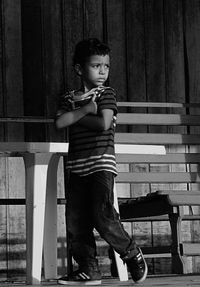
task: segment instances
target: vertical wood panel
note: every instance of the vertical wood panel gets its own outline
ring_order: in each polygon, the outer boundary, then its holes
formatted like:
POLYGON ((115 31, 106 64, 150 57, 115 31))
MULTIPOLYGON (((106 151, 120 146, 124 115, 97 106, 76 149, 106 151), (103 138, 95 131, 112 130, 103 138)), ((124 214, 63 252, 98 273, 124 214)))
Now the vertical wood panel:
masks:
MULTIPOLYGON (((164 30, 165 52, 165 62, 166 84, 166 100, 170 102, 185 102, 185 76, 184 53, 183 25, 182 1, 177 0, 175 1, 164 1, 164 30)), ((186 186, 180 185, 170 184, 167 189, 173 189, 186 188, 186 186)), ((168 127, 169 132, 184 132, 185 128, 174 128, 168 127)), ((165 166, 171 170, 179 170, 184 167, 177 164, 178 165, 165 166)), ((162 227, 168 228, 166 222, 157 229, 162 233, 162 227)), ((170 244, 170 232, 168 229, 166 240, 168 239, 168 244, 170 244)), ((174 147, 174 152, 181 152, 180 147, 174 147)), ((184 151, 186 149, 183 147, 184 151)))
MULTIPOLYGON (((1 22, 0 29, 0 73, 0 115, 4 117, 5 111, 5 94, 4 96, 5 86, 4 75, 5 71, 4 66, 5 68, 5 59, 4 55, 5 49, 5 41, 4 43, 5 32, 3 18, 4 20, 4 11, 3 6, 4 8, 3 2, 1 2, 0 9, 0 24, 1 22)), ((0 262, 1 276, 2 280, 7 279, 7 206, 1 206, 0 211, 0 236, 1 240, 0 250, 2 257, 1 255, 0 262)), ((0 158, 0 197, 2 198, 6 198, 7 196, 7 179, 6 174, 7 172, 6 168, 7 166, 7 162, 5 158, 0 158)), ((5 126, 4 124, 0 124, 0 139, 2 142, 5 138, 5 126)))
MULTIPOLYGON (((146 101, 166 101, 166 86, 165 63, 164 23, 164 17, 163 19, 164 12, 163 1, 150 0, 148 1, 144 1, 144 32, 145 54, 145 62, 146 84, 146 101)), ((156 234, 161 233, 162 228, 166 230, 166 223, 160 222, 156 224, 149 223, 149 229, 147 229, 143 236, 146 238, 146 243, 154 246, 161 243, 156 235, 156 234)), ((157 272, 154 264, 156 260, 152 259, 152 264, 151 268, 153 273, 157 272)), ((149 131, 156 132, 155 127, 150 127, 149 131)), ((153 187, 150 183, 149 186, 150 191, 152 191, 153 187)), ((150 164, 147 168, 151 168, 150 164)), ((150 111, 153 112, 153 109, 150 111)))
MULTIPOLYGON (((3 35, 2 39, 3 59, 2 64, 3 70, 2 85, 3 87, 2 94, 4 109, 4 116, 19 116, 23 114, 23 99, 22 76, 22 53, 21 30, 21 10, 20 1, 3 0, 2 11, 3 15, 2 20, 3 35)), ((1 238, 6 238, 7 247, 6 245, 5 264, 8 271, 8 276, 12 276, 12 270, 18 269, 19 270, 22 263, 20 255, 18 264, 12 257, 20 250, 21 245, 16 245, 12 243, 18 239, 20 233, 23 228, 20 223, 22 218, 24 219, 24 214, 15 210, 11 206, 2 207, 2 216, 1 221, 6 223, 6 228, 1 238), (13 235, 15 239, 13 241, 13 235)), ((4 174, 1 184, 4 190, 1 190, 1 197, 12 197, 11 193, 13 192, 17 198, 23 190, 23 186, 20 186, 20 190, 17 191, 16 186, 16 178, 20 179, 21 175, 21 168, 18 175, 16 171, 20 166, 17 162, 12 159, 11 160, 5 159, 0 159, 4 166, 1 166, 1 173, 4 174), (13 185, 13 189, 9 188, 13 185)), ((6 124, 5 136, 5 140, 16 141, 23 140, 24 134, 23 125, 19 124, 6 124)))
MULTIPOLYGON (((23 99, 22 76, 22 54, 21 31, 21 11, 20 0, 13 1, 11 0, 4 0, 4 18, 5 38, 4 36, 5 44, 5 53, 4 55, 5 59, 4 74, 5 88, 6 86, 4 97, 5 95, 6 115, 9 116, 18 116, 23 115, 23 99)), ((23 129, 23 125, 19 124, 7 124, 7 132, 6 139, 12 141, 19 140, 23 140, 24 133, 23 129)))
POLYGON ((126 3, 126 40, 125 38, 127 49, 127 60, 126 58, 128 85, 128 91, 127 100, 134 101, 144 101, 147 99, 146 90, 146 65, 145 61, 146 61, 145 33, 144 20, 145 22, 144 13, 144 6, 143 1, 138 0, 134 1, 128 0, 126 3))
MULTIPOLYGON (((18 116, 23 115, 23 98, 22 75, 22 52, 21 29, 21 6, 19 1, 6 0, 4 5, 5 27, 5 56, 6 60, 5 64, 6 106, 6 116, 18 116)), ((24 247, 25 237, 25 231, 23 222, 25 222, 25 214, 23 209, 17 208, 12 206, 8 206, 7 209, 7 253, 8 278, 13 278, 14 274, 20 276, 21 270, 24 274, 25 263, 24 258, 25 249, 24 247), (19 255, 16 261, 16 254, 19 255)), ((23 196, 24 189, 22 177, 24 177, 23 170, 23 163, 16 159, 6 159, 7 183, 8 197, 19 197, 23 196)), ((7 124, 7 131, 6 139, 10 141, 23 141, 24 137, 24 130, 22 124, 7 124)))
MULTIPOLYGON (((5 90, 4 81, 4 60, 5 62, 4 55, 4 29, 3 20, 4 16, 3 11, 3 5, 1 2, 0 9, 0 96, 0 115, 3 116, 5 111, 4 102, 5 101, 4 94, 4 88, 5 90)), ((2 123, 0 123, 0 138, 2 141, 4 137, 5 125, 2 123)))
MULTIPOLYGON (((200 93, 200 68, 199 70, 200 64, 200 39, 199 35, 200 29, 200 1, 193 0, 189 2, 187 1, 183 1, 184 14, 185 42, 185 51, 188 70, 188 79, 187 77, 188 85, 188 90, 187 99, 191 102, 195 102, 199 103, 200 99, 199 95, 200 93)), ((200 256, 194 257, 190 259, 192 263, 189 270, 193 272, 200 272, 200 256)), ((197 240, 195 237, 196 230, 200 230, 200 225, 199 221, 195 221, 190 225, 191 229, 191 237, 193 241, 197 240)), ((200 132, 199 127, 195 127, 190 130, 191 133, 196 132, 200 132)), ((195 115, 197 112, 194 107, 193 113, 195 115)), ((200 212, 200 208, 198 208, 198 215, 200 212)), ((195 150, 199 147, 194 147, 195 150)))
POLYGON ((147 97, 146 97, 148 101, 166 101, 165 72, 165 65, 164 42, 164 36, 163 13, 164 15, 163 8, 163 1, 149 0, 144 2, 145 20, 144 26, 145 32, 145 41, 146 61, 147 93, 147 97))
MULTIPOLYGON (((62 38, 62 1, 44 0, 43 2, 42 13, 43 47, 43 53, 44 70, 43 83, 45 98, 45 116, 50 117, 54 117, 56 113, 57 109, 56 103, 58 102, 59 95, 63 92, 64 88, 64 76, 63 69, 64 65, 63 61, 62 38)), ((46 141, 63 141, 63 133, 56 131, 54 124, 46 125, 47 133, 46 141)))
POLYGON ((76 76, 74 70, 72 66, 73 62, 72 59, 74 51, 75 46, 79 41, 83 39, 84 24, 83 13, 84 9, 83 0, 78 0, 76 1, 70 0, 66 1, 63 1, 63 33, 64 63, 63 61, 64 69, 65 85, 65 89, 76 89, 80 84, 79 78, 76 76))
MULTIPOLYGON (((21 0, 22 10, 22 30, 23 60, 23 73, 24 105, 24 109, 25 115, 38 116, 45 116, 45 96, 43 82, 43 74, 44 70, 43 53, 42 55, 43 47, 43 43, 42 39, 43 33, 42 29, 41 0, 36 1, 32 0, 21 0)), ((26 124, 25 137, 27 141, 45 141, 46 134, 44 125, 38 124, 26 124)))
POLYGON ((184 102, 185 98, 185 84, 184 53, 183 28, 182 1, 178 0, 173 1, 164 1, 164 25, 165 29, 164 32, 165 40, 164 38, 165 44, 165 60, 166 82, 166 97, 167 101, 172 102, 174 101, 179 102, 184 102))
POLYGON ((84 4, 83 17, 84 15, 84 37, 86 38, 91 37, 95 37, 101 39, 99 40, 103 40, 103 13, 102 15, 103 11, 102 0, 83 0, 84 4))
POLYGON ((199 35, 200 27, 200 1, 196 0, 191 0, 193 1, 183 1, 184 5, 185 23, 186 50, 188 63, 189 81, 189 94, 190 102, 199 102, 200 82, 200 71, 199 67, 200 65, 200 39, 199 35))
MULTIPOLYGON (((26 240, 25 206, 17 206, 11 205, 6 208, 8 209, 7 216, 7 227, 8 251, 7 249, 8 255, 7 254, 8 264, 8 278, 16 279, 18 278, 25 279, 26 267, 26 258, 25 256, 26 252, 26 248, 25 244, 26 240)), ((7 166, 8 198, 25 198, 25 174, 24 163, 22 158, 8 158, 7 166)))
MULTIPOLYGON (((8 264, 7 259, 7 253, 8 247, 7 242, 8 244, 7 237, 7 206, 1 206, 0 211, 0 243, 1 241, 0 248, 0 255, 1 253, 0 261, 1 277, 0 277, 2 280, 6 280, 7 278, 8 267, 7 264, 8 264)), ((7 191, 8 193, 7 186, 7 164, 6 159, 0 157, 0 197, 3 198, 7 198, 7 191)))
POLYGON ((127 87, 126 82, 127 84, 126 71, 126 40, 125 19, 124 15, 125 11, 125 1, 119 0, 110 0, 105 3, 107 4, 106 9, 106 29, 107 33, 106 37, 110 48, 111 48, 111 66, 109 80, 109 85, 116 89, 117 95, 117 101, 127 101, 127 87))

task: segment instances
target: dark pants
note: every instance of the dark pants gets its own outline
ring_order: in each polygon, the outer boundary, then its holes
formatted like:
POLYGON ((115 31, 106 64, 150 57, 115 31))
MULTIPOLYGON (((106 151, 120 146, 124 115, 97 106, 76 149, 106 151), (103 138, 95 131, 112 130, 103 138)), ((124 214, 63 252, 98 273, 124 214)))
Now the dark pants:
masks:
POLYGON ((101 171, 87 176, 81 177, 72 173, 70 174, 68 190, 66 191, 67 195, 67 207, 66 218, 70 248, 71 248, 72 254, 76 262, 81 266, 94 266, 97 264, 96 255, 96 245, 93 230, 95 228, 103 239, 117 252, 121 255, 126 254, 127 251, 135 249, 136 247, 135 243, 124 229, 119 219, 119 215, 113 207, 114 196, 113 198, 113 190, 114 176, 111 172, 101 171))

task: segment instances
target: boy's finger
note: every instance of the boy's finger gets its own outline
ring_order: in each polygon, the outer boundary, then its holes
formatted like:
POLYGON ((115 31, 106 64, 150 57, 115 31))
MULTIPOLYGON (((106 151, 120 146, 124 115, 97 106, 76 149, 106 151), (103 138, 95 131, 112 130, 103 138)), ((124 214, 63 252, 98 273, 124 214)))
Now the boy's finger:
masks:
POLYGON ((97 96, 95 93, 92 97, 92 101, 95 101, 97 96))

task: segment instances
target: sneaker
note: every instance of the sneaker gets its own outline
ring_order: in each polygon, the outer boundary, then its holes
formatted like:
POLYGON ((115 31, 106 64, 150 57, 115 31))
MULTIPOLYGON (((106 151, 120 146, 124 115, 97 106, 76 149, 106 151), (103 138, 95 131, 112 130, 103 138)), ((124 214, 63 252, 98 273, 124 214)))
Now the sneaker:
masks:
POLYGON ((83 285, 101 285, 101 276, 100 272, 96 271, 88 272, 87 273, 83 271, 79 270, 72 272, 70 275, 66 276, 64 276, 58 279, 58 284, 65 285, 74 285, 78 286, 83 285))
POLYGON ((131 251, 124 257, 122 259, 127 265, 129 271, 132 277, 133 281, 135 281, 135 283, 139 283, 143 282, 146 278, 147 277, 148 269, 147 264, 145 260, 142 252, 140 248, 136 248, 138 249, 138 253, 137 254, 132 256, 131 253, 131 251))

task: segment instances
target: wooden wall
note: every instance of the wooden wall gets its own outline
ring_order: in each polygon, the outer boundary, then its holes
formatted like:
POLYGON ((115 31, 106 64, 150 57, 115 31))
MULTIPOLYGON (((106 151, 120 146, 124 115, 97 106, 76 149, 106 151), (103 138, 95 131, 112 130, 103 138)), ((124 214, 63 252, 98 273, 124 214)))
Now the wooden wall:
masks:
MULTIPOLYGON (((29 115, 36 116, 53 117, 56 111, 58 95, 68 88, 76 88, 79 83, 72 69, 72 57, 74 46, 81 38, 92 37, 97 37, 107 42, 112 50, 112 65, 110 77, 110 85, 116 89, 119 101, 167 101, 180 102, 184 101, 199 102, 200 82, 200 0, 74 0, 0 0, 0 116, 5 117, 29 115)), ((21 206, 0 206, 0 279, 11 278, 19 278, 25 272, 25 209, 21 206)), ((53 125, 0 123, 0 141, 63 141, 65 137, 64 132, 57 132, 53 125)), ((24 197, 24 172, 23 161, 19 158, 11 159, 0 158, 0 198, 24 197)), ((59 228, 58 233, 59 255, 58 264, 60 273, 64 272, 65 262, 65 238, 64 207, 59 207, 59 228)), ((63 186, 62 161, 59 168, 58 196, 64 195, 63 186)), ((166 272, 164 263, 156 265, 152 272, 166 272)), ((196 264, 191 265, 191 270, 197 271, 196 264)))

